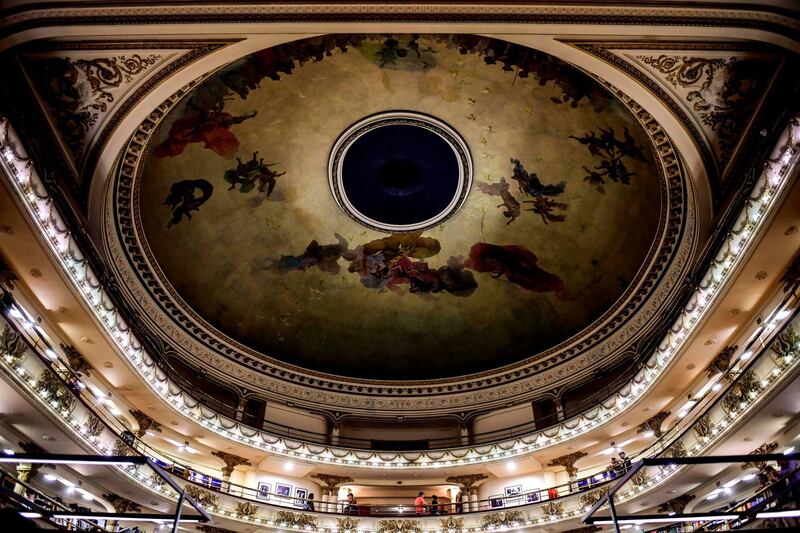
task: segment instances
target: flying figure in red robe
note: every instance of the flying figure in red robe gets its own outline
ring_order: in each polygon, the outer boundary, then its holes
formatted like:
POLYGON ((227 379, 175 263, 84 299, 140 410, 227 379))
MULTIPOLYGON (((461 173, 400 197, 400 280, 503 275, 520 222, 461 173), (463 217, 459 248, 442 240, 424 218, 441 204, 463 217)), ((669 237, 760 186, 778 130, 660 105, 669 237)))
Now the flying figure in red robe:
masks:
POLYGON ((154 153, 156 157, 174 157, 181 154, 189 143, 202 142, 204 148, 210 149, 219 155, 227 159, 233 158, 238 150, 240 143, 230 130, 233 125, 239 124, 248 119, 255 117, 257 112, 253 111, 240 116, 235 116, 222 110, 222 104, 218 102, 213 109, 204 109, 196 107, 191 101, 186 106, 197 111, 197 113, 177 120, 172 124, 167 139, 155 148, 154 153))

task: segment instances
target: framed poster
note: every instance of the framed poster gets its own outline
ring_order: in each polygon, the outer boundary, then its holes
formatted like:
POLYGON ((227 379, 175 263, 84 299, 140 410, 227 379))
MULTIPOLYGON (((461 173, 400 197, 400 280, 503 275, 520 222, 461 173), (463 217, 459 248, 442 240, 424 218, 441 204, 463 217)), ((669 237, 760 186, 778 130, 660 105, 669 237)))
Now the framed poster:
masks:
POLYGON ((292 494, 292 486, 290 485, 280 483, 276 483, 275 492, 276 495, 282 498, 291 498, 292 494))
POLYGON ((514 485, 516 486, 505 487, 504 492, 506 504, 517 505, 521 503, 522 489, 522 485, 514 485))
POLYGON ((269 500, 271 491, 271 483, 260 482, 258 485, 257 499, 269 500))
POLYGON ((495 495, 497 496, 492 496, 489 498, 489 502, 490 506, 493 510, 495 508, 500 508, 504 507, 504 499, 503 495, 495 495))
POLYGON ((535 489, 532 491, 526 492, 525 495, 525 503, 528 504, 534 503, 539 501, 540 499, 539 493, 539 489, 535 489))
POLYGON ((308 490, 303 488, 296 488, 295 491, 293 503, 295 507, 300 507, 300 508, 304 507, 305 501, 308 495, 308 490))

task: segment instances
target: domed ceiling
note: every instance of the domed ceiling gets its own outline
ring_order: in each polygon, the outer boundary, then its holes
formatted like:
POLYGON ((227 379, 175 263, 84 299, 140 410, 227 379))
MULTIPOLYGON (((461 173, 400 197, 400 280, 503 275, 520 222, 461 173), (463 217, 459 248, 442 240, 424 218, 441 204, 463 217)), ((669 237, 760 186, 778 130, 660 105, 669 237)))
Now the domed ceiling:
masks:
MULTIPOLYGON (((652 142, 637 119, 615 95, 584 72, 539 51, 493 39, 467 35, 335 35, 295 42, 256 52, 216 72, 181 98, 149 139, 131 195, 118 187, 117 209, 125 218, 124 203, 129 195, 133 221, 148 268, 178 309, 198 328, 257 359, 321 373, 378 380, 408 380, 446 378, 487 371, 549 353, 610 319, 648 273, 666 235, 668 186, 652 142), (397 110, 416 112, 449 128, 467 146, 463 198, 445 218, 422 231, 383 231, 343 211, 330 187, 330 152, 344 131, 367 116, 397 110)), ((373 187, 358 200, 374 219, 392 210, 379 202, 405 201, 391 216, 405 218, 409 206, 429 200, 431 189, 453 179, 446 161, 453 153, 422 136, 410 141, 385 129, 381 135, 354 148, 350 167, 343 167, 343 182, 356 173, 353 196, 373 187)), ((152 277, 139 274, 148 286, 152 277)))

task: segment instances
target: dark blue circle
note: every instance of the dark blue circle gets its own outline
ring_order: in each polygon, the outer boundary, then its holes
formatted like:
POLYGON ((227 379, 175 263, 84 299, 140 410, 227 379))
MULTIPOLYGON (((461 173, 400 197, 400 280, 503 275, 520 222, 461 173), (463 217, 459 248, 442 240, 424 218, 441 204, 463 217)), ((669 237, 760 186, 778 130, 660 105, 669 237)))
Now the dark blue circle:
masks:
POLYGON ((435 217, 447 209, 458 191, 460 179, 458 159, 454 150, 442 137, 426 128, 409 124, 392 124, 374 128, 357 138, 349 147, 343 159, 340 178, 343 190, 353 208, 363 215, 379 223, 395 225, 410 225, 420 223, 435 217))

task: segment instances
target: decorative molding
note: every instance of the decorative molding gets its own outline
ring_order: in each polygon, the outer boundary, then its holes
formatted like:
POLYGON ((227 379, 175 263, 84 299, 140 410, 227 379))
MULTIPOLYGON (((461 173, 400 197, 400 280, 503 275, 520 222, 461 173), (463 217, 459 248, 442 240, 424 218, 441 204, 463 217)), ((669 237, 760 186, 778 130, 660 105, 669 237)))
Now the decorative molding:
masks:
POLYGON ((206 508, 215 509, 219 507, 219 496, 209 491, 200 488, 194 485, 188 484, 184 486, 184 491, 199 504, 206 508))
POLYGON ((240 501, 236 503, 235 514, 240 517, 247 518, 251 518, 258 514, 260 507, 250 502, 244 502, 240 501))
POLYGON ((479 473, 475 474, 469 474, 447 477, 445 481, 452 484, 459 486, 460 490, 467 493, 476 486, 476 484, 484 480, 489 479, 487 475, 479 473))
MULTIPOLYGON (((749 453, 748 455, 762 455, 774 453, 779 447, 778 442, 762 443, 760 446, 749 453)), ((741 467, 742 470, 746 470, 751 468, 755 468, 759 471, 763 471, 767 465, 767 461, 752 461, 744 463, 741 467)))
POLYGON ((678 439, 664 451, 663 456, 671 458, 676 458, 687 457, 688 455, 686 448, 682 439, 678 439))
POLYGON ((715 375, 725 373, 730 367, 730 363, 734 354, 735 354, 738 349, 738 345, 731 345, 733 346, 728 346, 721 350, 719 354, 713 359, 706 369, 707 378, 710 379, 715 375))
POLYGON ((235 467, 240 466, 252 466, 249 460, 239 456, 221 451, 214 451, 210 454, 222 460, 226 465, 221 469, 224 478, 230 477, 235 467))
POLYGON ((11 364, 19 364, 27 349, 24 341, 18 334, 5 324, 2 331, 0 334, 0 355, 11 360, 11 364))
POLYGON ((775 341, 770 347, 772 358, 776 365, 781 368, 786 368, 792 361, 800 348, 800 333, 792 327, 789 327, 777 337, 775 341))
POLYGON ((139 410, 129 410, 129 412, 136 421, 138 425, 136 435, 141 438, 150 430, 161 433, 162 431, 162 425, 141 411, 139 410))
POLYGON ((37 380, 35 386, 48 400, 53 408, 59 411, 70 412, 75 408, 77 401, 61 380, 54 374, 45 369, 37 380))
POLYGON ((70 368, 79 375, 85 375, 86 377, 90 377, 91 373, 94 369, 92 366, 77 349, 72 344, 68 345, 63 343, 59 343, 61 348, 68 361, 70 368))
MULTIPOLYGON (((526 522, 526 518, 521 511, 515 510, 511 510, 507 511, 500 511, 484 515, 481 520, 482 526, 484 528, 496 529, 497 528, 512 528, 517 527, 526 522)), ((563 510, 563 503, 562 505, 562 512, 563 510)))
POLYGON ((138 513, 142 511, 141 507, 136 503, 128 499, 113 493, 104 494, 101 496, 112 505, 116 513, 138 513))
POLYGON ((550 519, 557 518, 564 514, 564 503, 560 501, 553 501, 547 503, 541 507, 541 513, 546 517, 550 519))
POLYGON ((310 476, 310 478, 320 480, 324 484, 331 494, 336 494, 340 486, 354 481, 353 477, 321 473, 315 473, 310 476))
POLYGON ((33 83, 34 89, 46 106, 59 137, 63 142, 74 165, 76 174, 80 174, 89 145, 104 121, 117 105, 117 100, 123 98, 129 88, 139 83, 139 78, 150 73, 151 67, 165 60, 164 55, 152 53, 134 53, 116 54, 104 52, 74 50, 67 55, 54 51, 47 53, 38 52, 26 55, 23 66, 33 83))
POLYGON ((280 526, 287 527, 316 530, 318 526, 317 519, 316 517, 303 513, 299 513, 288 511, 278 511, 275 516, 274 522, 280 526))
POLYGON ((420 520, 403 520, 386 519, 378 521, 376 529, 378 533, 422 533, 422 528, 420 520))
POLYGON ((688 504, 695 499, 695 494, 684 494, 684 495, 674 498, 660 505, 657 509, 656 513, 669 513, 682 514, 688 504))
POLYGON ((715 427, 711 421, 710 416, 706 415, 700 417, 694 425, 693 429, 696 435, 700 439, 705 439, 710 438, 715 427))
POLYGON ((661 437, 663 433, 661 429, 661 426, 666 419, 671 415, 671 411, 661 411, 640 425, 637 430, 637 434, 644 433, 650 431, 652 431, 655 437, 661 437))
POLYGON ((570 454, 564 455, 553 459, 546 465, 549 467, 561 466, 565 467, 570 478, 573 478, 577 476, 578 469, 574 466, 577 461, 588 455, 586 452, 581 451, 577 451, 570 454))
POLYGON ((580 498, 580 503, 583 508, 589 508, 596 504, 601 498, 609 492, 609 487, 603 487, 603 488, 594 490, 590 492, 582 494, 580 498))

